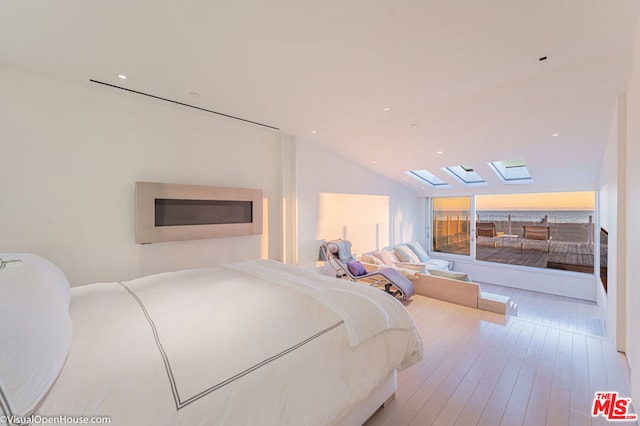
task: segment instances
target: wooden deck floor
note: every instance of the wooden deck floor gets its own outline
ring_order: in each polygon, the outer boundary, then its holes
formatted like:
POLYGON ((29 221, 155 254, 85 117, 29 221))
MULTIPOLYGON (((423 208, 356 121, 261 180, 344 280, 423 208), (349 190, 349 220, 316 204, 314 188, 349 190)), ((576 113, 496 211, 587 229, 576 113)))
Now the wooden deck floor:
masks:
MULTIPOLYGON (((520 250, 520 243, 515 239, 505 239, 503 243, 498 242, 494 249, 492 241, 480 241, 476 246, 476 259, 482 261, 545 268, 565 269, 578 272, 593 273, 594 257, 594 244, 552 241, 550 245, 550 251, 546 252, 546 241, 536 241, 528 242, 524 249, 520 250)), ((454 245, 448 247, 443 251, 457 252, 461 250, 454 245)))
MULTIPOLYGON (((611 340, 602 337, 565 328, 562 320, 552 320, 566 314, 556 310, 557 306, 548 304, 539 315, 547 315, 546 321, 504 316, 451 304, 415 295, 408 307, 423 338, 424 357, 421 362, 399 373, 396 399, 365 422, 367 426, 484 425, 605 425, 610 423, 601 416, 591 418, 591 409, 595 392, 605 390, 618 391, 622 397, 629 397, 628 370, 624 357, 616 351, 611 340)), ((565 305, 564 311, 572 312, 572 305, 565 305)))

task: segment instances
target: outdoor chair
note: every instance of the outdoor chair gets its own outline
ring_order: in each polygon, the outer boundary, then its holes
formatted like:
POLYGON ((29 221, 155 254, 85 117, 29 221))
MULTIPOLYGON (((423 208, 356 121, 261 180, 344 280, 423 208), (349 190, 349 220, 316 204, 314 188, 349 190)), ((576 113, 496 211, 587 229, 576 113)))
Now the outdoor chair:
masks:
POLYGON ((521 250, 523 250, 525 245, 526 241, 531 240, 537 240, 546 241, 547 245, 547 252, 550 252, 550 246, 552 238, 550 232, 550 226, 544 225, 524 225, 523 228, 523 237, 521 245, 521 250))
POLYGON ((476 236, 479 240, 480 237, 490 238, 493 243, 493 247, 496 248, 497 246, 497 240, 502 238, 504 236, 504 232, 497 232, 496 228, 496 224, 493 222, 476 222, 476 236))

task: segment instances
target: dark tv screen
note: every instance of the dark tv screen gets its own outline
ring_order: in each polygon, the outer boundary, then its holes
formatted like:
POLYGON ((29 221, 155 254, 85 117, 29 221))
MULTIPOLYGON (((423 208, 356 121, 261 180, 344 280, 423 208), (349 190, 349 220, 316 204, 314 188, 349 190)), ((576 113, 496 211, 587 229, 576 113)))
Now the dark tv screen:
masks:
POLYGON ((604 228, 600 228, 600 275, 601 281, 606 293, 607 289, 607 281, 608 259, 608 232, 604 228))

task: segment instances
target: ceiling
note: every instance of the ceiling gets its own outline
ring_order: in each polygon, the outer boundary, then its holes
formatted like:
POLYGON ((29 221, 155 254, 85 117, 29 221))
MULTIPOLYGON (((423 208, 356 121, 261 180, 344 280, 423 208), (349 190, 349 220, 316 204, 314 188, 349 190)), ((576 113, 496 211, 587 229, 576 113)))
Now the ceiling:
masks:
POLYGON ((24 0, 0 2, 0 64, 86 85, 93 79, 273 126, 296 136, 299 143, 317 142, 372 170, 427 194, 513 192, 514 186, 504 186, 486 164, 490 161, 521 159, 526 163, 535 183, 516 188, 520 191, 595 189, 617 98, 625 93, 630 72, 632 35, 640 7, 638 0, 484 0, 360 0, 338 1, 277 0, 263 1, 167 0, 163 1, 24 0), (442 166, 470 165, 489 183, 484 187, 465 188, 441 170, 442 166), (405 175, 406 170, 426 168, 452 185, 447 189, 424 188, 405 175))

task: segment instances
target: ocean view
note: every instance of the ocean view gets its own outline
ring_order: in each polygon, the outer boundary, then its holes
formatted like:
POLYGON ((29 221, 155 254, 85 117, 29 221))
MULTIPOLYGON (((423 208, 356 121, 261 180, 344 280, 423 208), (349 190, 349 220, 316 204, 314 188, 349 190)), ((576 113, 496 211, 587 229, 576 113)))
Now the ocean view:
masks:
POLYGON ((584 210, 513 210, 509 211, 495 210, 485 210, 477 212, 481 221, 492 221, 499 222, 506 221, 510 213, 512 222, 541 222, 547 214, 549 223, 589 223, 589 215, 595 222, 594 211, 584 210))
MULTIPOLYGON (((494 222, 496 226, 496 231, 511 235, 523 235, 522 225, 541 224, 547 215, 553 241, 561 241, 568 242, 585 243, 594 241, 594 234, 595 224, 594 211, 590 210, 481 210, 477 212, 480 222, 494 222), (588 227, 590 215, 592 218, 593 227, 588 227), (511 215, 511 227, 509 227, 508 219, 511 215)), ((447 242, 451 243, 453 233, 463 240, 469 231, 470 223, 468 212, 448 210, 435 211, 434 224, 435 234, 441 237, 447 236, 447 242)))
MULTIPOLYGON (((511 222, 541 223, 546 214, 550 223, 585 224, 589 224, 589 216, 592 216, 593 222, 595 222, 595 213, 591 210, 512 210, 508 211, 504 210, 481 210, 477 212, 481 222, 506 222, 508 219, 508 215, 511 215, 511 222)), ((435 210, 435 216, 439 219, 443 219, 448 217, 455 218, 467 219, 467 215, 459 211, 455 211, 435 210)))

